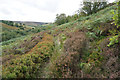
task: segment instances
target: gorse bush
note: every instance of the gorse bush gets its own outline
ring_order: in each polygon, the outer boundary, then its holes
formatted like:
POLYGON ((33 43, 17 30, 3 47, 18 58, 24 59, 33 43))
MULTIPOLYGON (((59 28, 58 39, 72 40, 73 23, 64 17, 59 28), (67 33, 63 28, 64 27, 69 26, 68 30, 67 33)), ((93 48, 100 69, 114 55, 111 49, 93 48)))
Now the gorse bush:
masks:
POLYGON ((37 69, 41 68, 40 67, 40 62, 42 62, 39 54, 27 54, 25 55, 20 57, 16 59, 11 60, 10 62, 5 64, 5 66, 3 66, 2 70, 3 68, 3 78, 22 78, 27 77, 25 78, 35 77, 36 73, 35 75, 37 69))
POLYGON ((38 74, 38 71, 41 69, 43 64, 48 61, 49 57, 52 55, 53 49, 53 40, 51 35, 45 34, 44 35, 44 36, 41 42, 38 43, 31 51, 26 54, 19 57, 20 58, 10 60, 10 61, 5 64, 3 64, 2 71, 3 69, 2 73, 3 71, 3 78, 32 78, 34 77, 35 79, 38 74))

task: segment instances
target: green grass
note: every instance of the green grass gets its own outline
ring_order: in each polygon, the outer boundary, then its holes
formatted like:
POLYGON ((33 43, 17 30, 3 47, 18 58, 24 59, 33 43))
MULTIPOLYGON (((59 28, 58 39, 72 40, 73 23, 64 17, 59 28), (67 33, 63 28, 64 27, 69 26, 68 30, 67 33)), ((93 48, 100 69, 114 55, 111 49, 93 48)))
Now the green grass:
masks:
POLYGON ((28 36, 23 36, 16 38, 6 41, 0 43, 1 44, 3 45, 1 46, 12 44, 13 43, 14 44, 18 42, 20 42, 26 39, 30 39, 28 38, 32 37, 32 35, 26 35, 28 36))

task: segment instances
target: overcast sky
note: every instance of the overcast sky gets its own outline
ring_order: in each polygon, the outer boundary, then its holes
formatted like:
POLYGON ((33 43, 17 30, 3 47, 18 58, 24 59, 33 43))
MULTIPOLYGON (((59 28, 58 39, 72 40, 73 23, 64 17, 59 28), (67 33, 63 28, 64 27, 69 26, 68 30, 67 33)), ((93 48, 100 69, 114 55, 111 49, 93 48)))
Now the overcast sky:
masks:
POLYGON ((64 13, 68 15, 71 15, 75 13, 75 11, 76 11, 80 8, 80 4, 82 0, 0 0, 0 20, 7 20, 22 21, 30 21, 45 22, 54 22, 56 15, 57 13, 61 14, 59 13, 64 13))

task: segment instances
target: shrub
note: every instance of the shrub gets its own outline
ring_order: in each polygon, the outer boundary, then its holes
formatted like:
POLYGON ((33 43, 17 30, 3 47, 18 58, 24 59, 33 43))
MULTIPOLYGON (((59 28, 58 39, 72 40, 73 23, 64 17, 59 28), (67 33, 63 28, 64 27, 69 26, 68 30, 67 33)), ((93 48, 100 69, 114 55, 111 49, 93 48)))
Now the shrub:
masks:
POLYGON ((41 42, 38 43, 31 51, 26 54, 20 56, 19 58, 10 60, 10 62, 6 64, 3 65, 3 72, 2 70, 3 74, 3 78, 17 78, 15 77, 20 78, 34 78, 38 75, 38 71, 41 69, 45 62, 47 62, 49 58, 52 54, 53 50, 53 43, 52 36, 47 34, 44 34, 44 36, 41 42))
POLYGON ((109 39, 110 41, 110 42, 107 46, 109 47, 113 45, 114 45, 114 44, 119 42, 118 39, 119 35, 115 35, 117 36, 114 36, 109 39))

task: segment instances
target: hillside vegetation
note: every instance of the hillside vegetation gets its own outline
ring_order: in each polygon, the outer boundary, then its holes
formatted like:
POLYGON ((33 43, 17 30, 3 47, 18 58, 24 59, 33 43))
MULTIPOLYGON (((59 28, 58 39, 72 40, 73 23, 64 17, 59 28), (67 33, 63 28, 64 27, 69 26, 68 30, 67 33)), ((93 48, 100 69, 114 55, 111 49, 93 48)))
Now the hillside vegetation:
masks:
POLYGON ((115 21, 115 17, 117 10, 117 5, 115 4, 116 5, 109 6, 102 9, 95 13, 88 15, 81 16, 74 20, 66 22, 65 23, 60 25, 50 24, 44 25, 47 27, 44 27, 34 34, 30 34, 29 33, 25 33, 30 35, 28 35, 20 37, 8 41, 3 42, 2 49, 2 77, 5 78, 119 78, 120 76, 120 57, 119 59, 120 53, 120 28, 115 21), (114 14, 112 13, 115 12, 114 14))
POLYGON ((2 33, 1 31, 2 39, 1 41, 0 39, 0 43, 1 42, 5 43, 3 42, 7 43, 4 41, 10 41, 8 40, 12 41, 11 40, 16 38, 25 36, 30 34, 34 34, 40 32, 44 30, 46 30, 46 26, 44 26, 48 24, 46 23, 47 24, 39 22, 34 23, 36 22, 31 22, 31 24, 29 27, 30 22, 22 22, 10 21, 2 20, 0 23, 0 24, 2 28, 2 33))

